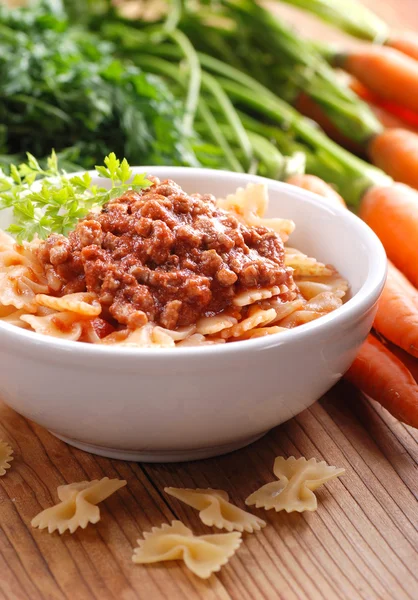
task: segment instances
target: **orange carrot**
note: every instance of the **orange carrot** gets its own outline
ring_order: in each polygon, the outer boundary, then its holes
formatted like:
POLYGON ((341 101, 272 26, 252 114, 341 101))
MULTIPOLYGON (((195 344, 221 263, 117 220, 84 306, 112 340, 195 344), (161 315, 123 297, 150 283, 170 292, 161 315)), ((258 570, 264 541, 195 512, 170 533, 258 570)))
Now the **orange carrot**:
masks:
POLYGON ((361 217, 375 232, 383 243, 389 259, 395 264, 414 285, 418 287, 418 192, 402 183, 384 187, 373 187, 368 190, 362 200, 359 213, 361 217))
POLYGON ((418 128, 418 113, 409 110, 389 102, 380 100, 375 100, 375 103, 368 101, 369 106, 382 125, 386 128, 401 128, 410 130, 416 132, 418 128))
POLYGON ((386 100, 374 93, 355 78, 350 77, 349 82, 349 87, 363 100, 368 103, 370 108, 381 123, 386 128, 407 128, 416 131, 418 128, 418 113, 393 102, 386 100))
POLYGON ((393 264, 389 262, 388 269, 388 277, 381 297, 379 301, 378 310, 375 319, 374 326, 377 331, 390 341, 399 346, 412 355, 418 358, 418 291, 398 269, 393 264))
POLYGON ((342 197, 328 184, 318 177, 307 174, 300 174, 291 176, 287 179, 287 183, 294 185, 312 192, 330 200, 333 203, 339 204, 345 207, 346 205, 342 197))
POLYGON ((400 360, 393 354, 378 340, 373 335, 369 335, 366 341, 362 346, 353 364, 344 377, 364 393, 379 403, 395 417, 405 423, 414 427, 418 427, 418 386, 410 372, 400 360))
POLYGON ((388 46, 392 47, 418 61, 418 35, 414 32, 403 32, 398 36, 394 36, 389 39, 387 43, 388 46))
POLYGON ((402 129, 386 129, 380 134, 373 137, 370 141, 368 147, 368 153, 373 163, 383 170, 395 180, 406 184, 414 188, 418 188, 418 135, 410 130, 402 129))
POLYGON ((418 359, 414 357, 407 352, 400 348, 396 345, 389 342, 384 341, 385 344, 390 352, 392 352, 405 366, 410 372, 417 383, 418 381, 418 359))
MULTIPOLYGON (((394 416, 407 424, 418 427, 418 384, 405 364, 371 334, 370 334, 360 350, 353 364, 345 375, 346 379, 383 406, 394 416)), ((390 264, 388 278, 379 306, 375 322, 376 329, 403 347, 418 354, 418 348, 415 349, 415 340, 418 336, 418 302, 415 306, 413 302, 414 297, 418 298, 418 292, 410 283, 394 266, 390 264), (416 332, 414 340, 414 328, 416 332)), ((306 175, 297 175, 289 178, 287 182, 298 186, 345 205, 341 197, 327 184, 317 177, 306 175)), ((408 188, 400 184, 394 185, 398 188, 408 188)), ((418 360, 415 371, 418 377, 418 360)), ((411 361, 416 360, 410 355, 411 361)))
POLYGON ((373 92, 388 100, 393 101, 418 112, 418 61, 393 48, 370 45, 362 48, 353 50, 343 55, 339 55, 336 60, 337 64, 357 78, 373 92))

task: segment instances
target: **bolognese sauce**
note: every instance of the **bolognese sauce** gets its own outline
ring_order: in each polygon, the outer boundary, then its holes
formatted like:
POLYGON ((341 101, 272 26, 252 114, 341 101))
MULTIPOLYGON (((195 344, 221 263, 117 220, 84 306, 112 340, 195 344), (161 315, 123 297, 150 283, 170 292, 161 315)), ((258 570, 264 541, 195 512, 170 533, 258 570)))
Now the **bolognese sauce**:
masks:
POLYGON ((249 226, 232 213, 218 208, 213 195, 187 194, 172 180, 161 181, 151 177, 151 187, 138 192, 130 190, 120 197, 109 202, 99 214, 93 214, 78 223, 76 229, 67 236, 52 235, 39 246, 38 256, 44 265, 50 286, 57 295, 88 291, 96 294, 102 306, 102 316, 129 329, 135 329, 151 321, 168 329, 174 329, 194 324, 200 317, 216 315, 231 306, 236 295, 246 290, 277 286, 283 291, 277 297, 284 302, 295 299, 292 269, 284 265, 284 247, 280 236, 272 230, 262 226, 249 226))

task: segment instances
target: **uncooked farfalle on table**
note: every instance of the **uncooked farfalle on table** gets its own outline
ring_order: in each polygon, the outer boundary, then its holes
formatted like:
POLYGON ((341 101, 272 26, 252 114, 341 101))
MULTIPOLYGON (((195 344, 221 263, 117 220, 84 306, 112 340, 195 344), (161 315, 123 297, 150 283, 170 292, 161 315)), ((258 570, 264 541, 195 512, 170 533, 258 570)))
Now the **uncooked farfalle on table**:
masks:
POLYGON ((297 459, 293 457, 286 459, 282 457, 276 457, 273 470, 278 480, 264 485, 248 497, 245 502, 248 505, 254 505, 258 508, 281 510, 288 512, 294 512, 313 511, 317 509, 317 499, 313 491, 326 482, 343 474, 345 469, 327 465, 324 461, 319 462, 314 458, 308 460, 303 457, 297 459))
POLYGON ((229 498, 228 493, 223 490, 209 489, 194 489, 166 487, 164 491, 174 497, 199 511, 199 517, 204 524, 212 528, 212 526, 229 531, 237 530, 236 531, 252 533, 266 526, 266 522, 254 515, 243 510, 229 502, 229 498))
POLYGON ((97 523, 100 519, 100 510, 96 505, 104 500, 127 483, 125 480, 111 479, 105 477, 100 480, 86 481, 78 482, 67 485, 59 486, 57 492, 60 503, 44 510, 33 518, 31 522, 31 526, 43 529, 47 528, 50 534, 57 530, 61 534, 68 530, 72 534, 78 527, 85 528, 90 523, 97 523))
POLYGON ((6 470, 11 467, 10 463, 13 459, 13 450, 9 444, 5 442, 0 440, 0 476, 6 475, 6 470))
POLYGON ((199 536, 195 536, 192 531, 181 522, 174 519, 171 524, 164 524, 159 528, 153 528, 151 532, 145 532, 142 540, 138 540, 138 547, 134 549, 133 562, 140 564, 144 564, 175 560, 183 560, 186 566, 195 574, 201 578, 209 578, 212 573, 219 571, 240 546, 242 541, 240 532, 212 534, 199 536))

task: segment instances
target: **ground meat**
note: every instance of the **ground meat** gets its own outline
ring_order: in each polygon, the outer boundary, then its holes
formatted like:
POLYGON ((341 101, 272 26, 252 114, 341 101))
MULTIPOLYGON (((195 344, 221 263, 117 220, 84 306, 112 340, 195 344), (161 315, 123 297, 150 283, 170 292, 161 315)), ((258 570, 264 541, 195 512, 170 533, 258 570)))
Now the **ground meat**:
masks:
POLYGON ((86 290, 97 294, 102 305, 104 317, 132 329, 141 326, 150 320, 170 329, 194 324, 199 317, 217 314, 229 306, 236 294, 246 289, 293 283, 290 269, 284 267, 284 248, 280 237, 273 231, 263 227, 248 227, 231 214, 216 207, 215 198, 210 195, 188 195, 173 181, 160 182, 154 177, 152 186, 141 192, 129 191, 106 205, 100 214, 92 215, 80 222, 69 236, 52 235, 39 247, 39 257, 49 269, 52 279, 62 282, 59 294, 86 290))

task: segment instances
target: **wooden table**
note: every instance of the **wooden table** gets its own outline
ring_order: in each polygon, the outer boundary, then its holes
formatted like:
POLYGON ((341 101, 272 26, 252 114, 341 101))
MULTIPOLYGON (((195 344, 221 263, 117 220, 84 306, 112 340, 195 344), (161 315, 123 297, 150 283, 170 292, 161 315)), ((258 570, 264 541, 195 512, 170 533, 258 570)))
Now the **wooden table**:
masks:
MULTIPOLYGON (((220 458, 186 464, 144 465, 100 458, 69 447, 36 425, 24 419, 5 406, 0 404, 0 438, 8 441, 16 451, 12 467, 0 481, 0 598, 10 600, 175 600, 186 599, 219 600, 346 600, 366 599, 401 600, 418 598, 418 468, 418 432, 397 422, 376 404, 368 401, 346 383, 340 383, 313 407, 276 429, 248 448, 220 458), (255 511, 269 523, 262 532, 246 536, 241 548, 221 572, 207 581, 198 580, 179 561, 144 568, 131 562, 132 550, 142 532, 178 517, 197 533, 211 532, 200 523, 196 512, 163 493, 164 486, 209 487, 226 489, 235 503, 242 507, 248 494, 271 479, 273 460, 278 455, 316 457, 347 470, 345 476, 324 486, 317 492, 319 503, 317 513, 289 514, 255 511), (56 486, 80 480, 100 478, 105 476, 125 478, 129 484, 101 505, 102 521, 74 534, 54 535, 30 528, 30 520, 41 510, 56 502, 56 486)), ((395 26, 418 27, 417 0, 368 1, 395 26)), ((304 29, 322 36, 330 31, 307 18, 303 23, 304 29)))

